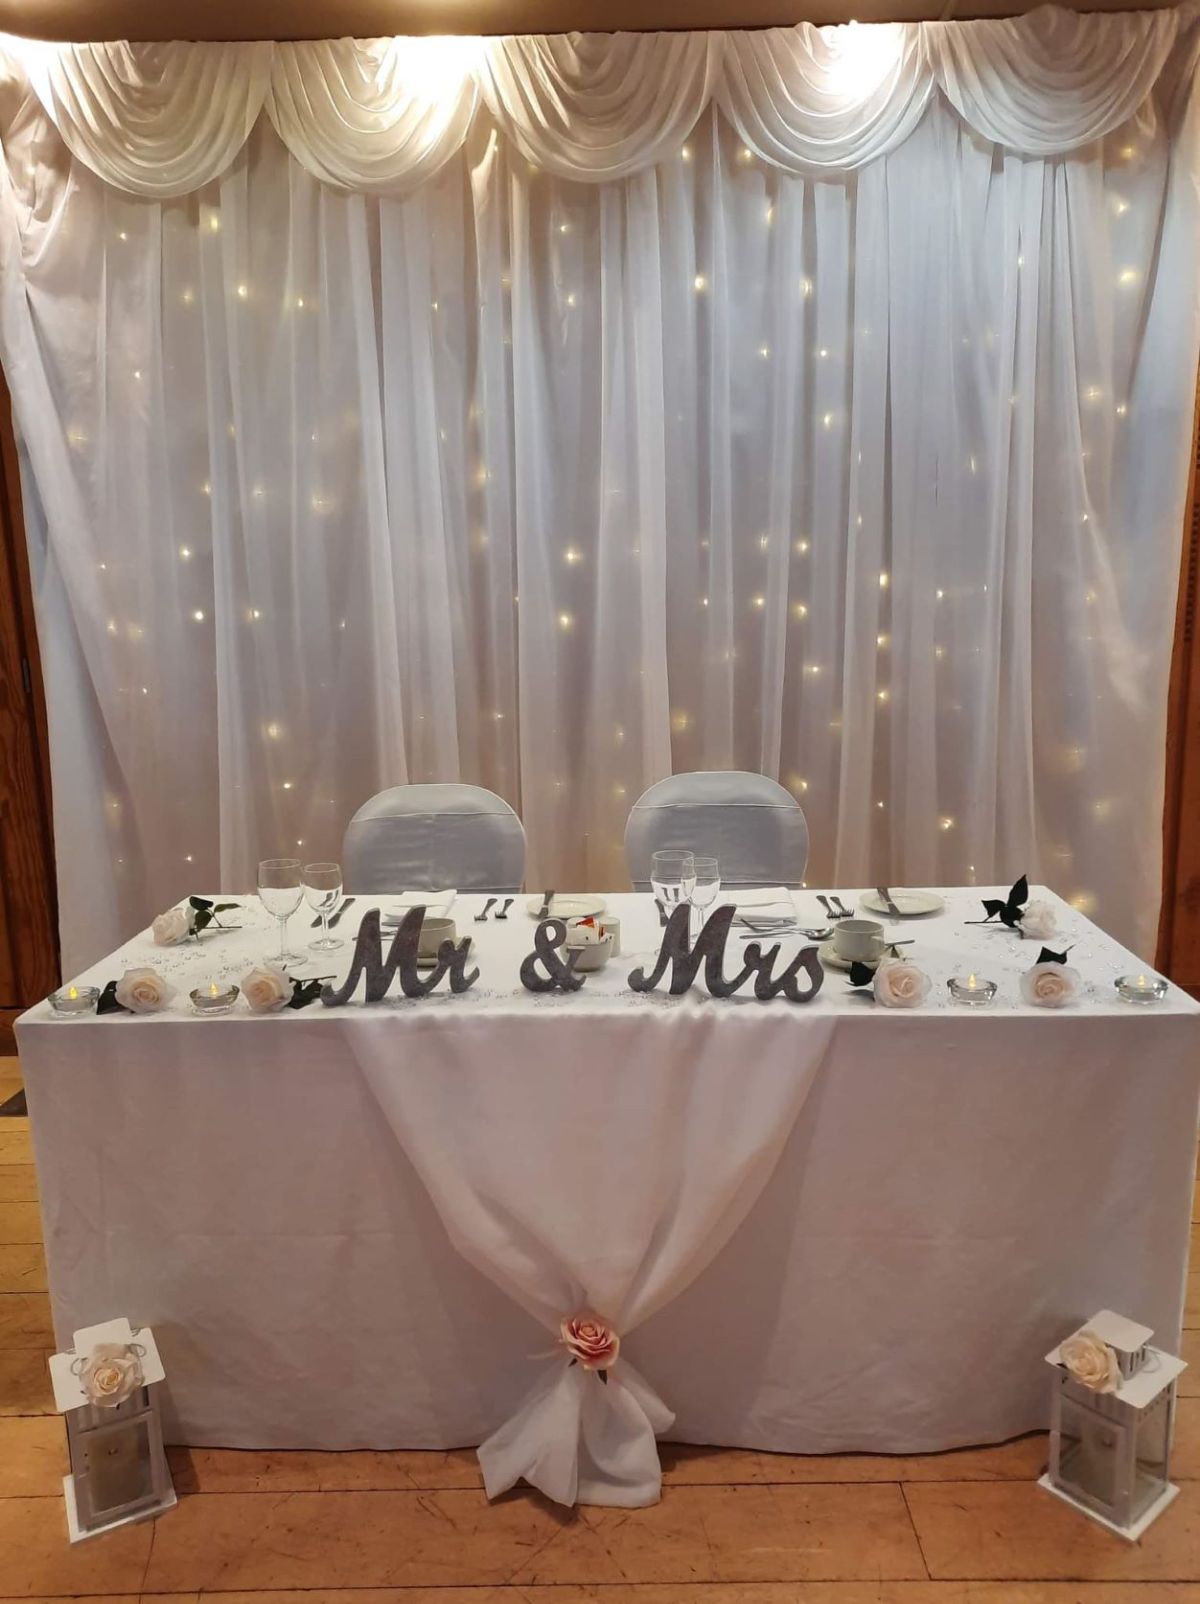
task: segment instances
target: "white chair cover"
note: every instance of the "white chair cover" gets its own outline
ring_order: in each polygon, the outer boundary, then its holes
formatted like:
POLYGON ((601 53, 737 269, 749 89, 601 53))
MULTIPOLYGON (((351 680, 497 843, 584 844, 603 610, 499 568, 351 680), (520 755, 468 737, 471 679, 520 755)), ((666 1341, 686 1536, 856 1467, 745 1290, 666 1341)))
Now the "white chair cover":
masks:
POLYGON ((401 785, 378 793, 357 810, 345 833, 342 860, 346 887, 349 892, 393 892, 450 887, 493 893, 519 892, 524 878, 525 834, 520 818, 502 798, 483 788, 461 783, 401 785))
POLYGON ((739 771, 675 774, 653 785, 635 802, 625 829, 625 851, 630 874, 636 890, 650 890, 650 862, 654 851, 673 848, 693 851, 718 858, 723 886, 782 885, 795 888, 801 884, 807 862, 809 838, 805 817, 796 799, 777 782, 763 775, 739 771))

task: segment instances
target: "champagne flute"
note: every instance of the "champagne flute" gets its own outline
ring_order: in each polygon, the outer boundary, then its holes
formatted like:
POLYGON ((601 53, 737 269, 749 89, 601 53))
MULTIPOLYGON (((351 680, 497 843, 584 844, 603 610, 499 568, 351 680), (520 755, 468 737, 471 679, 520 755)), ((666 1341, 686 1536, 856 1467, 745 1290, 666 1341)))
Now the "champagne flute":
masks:
POLYGON ((652 853, 650 878, 653 892, 663 912, 668 915, 676 905, 690 902, 695 886, 695 859, 690 851, 664 849, 652 853))
POLYGON ((341 938, 330 935, 328 922, 330 914, 341 900, 343 879, 341 867, 338 863, 326 862, 306 865, 303 870, 304 892, 305 898, 311 908, 321 916, 322 936, 309 944, 309 951, 331 951, 343 945, 341 938))
POLYGON ((258 870, 258 894, 263 906, 279 923, 279 953, 273 961, 282 966, 291 961, 302 961, 302 956, 287 949, 287 919, 300 907, 304 894, 301 862, 297 859, 269 859, 260 862, 258 870))
POLYGON ((721 888, 719 862, 715 857, 694 856, 694 885, 691 901, 694 910, 692 939, 699 935, 706 916, 705 911, 717 901, 721 888))

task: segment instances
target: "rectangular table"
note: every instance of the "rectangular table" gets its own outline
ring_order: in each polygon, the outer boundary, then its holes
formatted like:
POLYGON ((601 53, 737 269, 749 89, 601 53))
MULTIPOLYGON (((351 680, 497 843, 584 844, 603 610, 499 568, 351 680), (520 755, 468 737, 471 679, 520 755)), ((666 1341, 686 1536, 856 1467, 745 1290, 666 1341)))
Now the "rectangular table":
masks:
MULTIPOLYGON (((1180 1333, 1200 1090, 1200 1009, 1176 989, 1154 1009, 1121 1004, 1112 980, 1140 963, 1047 891, 1087 994, 1062 1013, 1024 1007, 1017 980, 1041 946, 1001 929, 968 926, 987 890, 948 891, 946 913, 900 930, 935 984, 929 1002, 912 1013, 881 1009, 832 970, 813 1004, 632 994, 625 976, 658 948, 658 919, 649 897, 610 896, 623 922, 623 954, 574 996, 531 997, 516 976, 535 929, 521 899, 505 924, 471 922, 484 899, 460 895, 453 916, 476 940, 481 979, 465 996, 203 1021, 187 1016, 186 990, 204 975, 239 976, 271 947, 274 927, 250 898, 240 928, 179 949, 156 949, 145 932, 80 979, 97 983, 150 963, 180 989, 170 1013, 64 1023, 39 1004, 16 1027, 32 1119, 57 1339, 119 1313, 154 1327, 170 1383, 169 1438, 185 1444, 267 1448, 444 1448, 478 1443, 503 1425, 547 1366, 558 1312, 602 1299, 624 1338, 620 1365, 650 1422, 676 1440, 799 1452, 920 1452, 1001 1439, 1046 1424, 1046 1350, 1104 1305, 1151 1325, 1169 1349, 1180 1333), (970 969, 1001 982, 995 1008, 970 1012, 948 1002, 946 977, 970 969)), ((588 1497, 605 1478, 586 1454, 561 1485, 588 1497)), ((489 1485, 522 1463, 506 1441, 489 1485)), ((641 1470, 622 1493, 610 1501, 647 1502, 641 1470)), ((802 918, 821 918, 811 893, 799 893, 802 918)), ((320 971, 347 970, 350 942, 320 971)), ((296 916, 292 939, 308 938, 307 916, 296 916)))

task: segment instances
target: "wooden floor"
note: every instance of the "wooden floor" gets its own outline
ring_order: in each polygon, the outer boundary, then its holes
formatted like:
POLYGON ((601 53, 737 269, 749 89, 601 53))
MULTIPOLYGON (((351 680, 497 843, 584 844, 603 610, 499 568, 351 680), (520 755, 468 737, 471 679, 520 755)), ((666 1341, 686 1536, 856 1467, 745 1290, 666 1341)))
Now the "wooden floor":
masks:
MULTIPOLYGON (((665 1488, 661 1504, 643 1511, 561 1510, 524 1491, 488 1506, 472 1453, 256 1453, 200 1450, 171 1452, 180 1507, 162 1519, 72 1548, 66 1541, 61 1486, 65 1465, 63 1426, 52 1409, 45 1362, 52 1340, 27 1120, 0 1119, 0 1598, 220 1596, 225 1604, 519 1604, 673 1604, 1191 1604, 1200 1604, 1200 1274, 1190 1279, 1186 1354, 1195 1368, 1184 1376, 1176 1456, 1182 1496, 1139 1545, 1130 1546, 1065 1507, 1034 1484, 1045 1463, 1044 1437, 1030 1437, 996 1448, 914 1458, 860 1456, 801 1458, 737 1451, 664 1448, 665 1488)), ((10 1059, 0 1063, 0 1104, 20 1085, 10 1059)))

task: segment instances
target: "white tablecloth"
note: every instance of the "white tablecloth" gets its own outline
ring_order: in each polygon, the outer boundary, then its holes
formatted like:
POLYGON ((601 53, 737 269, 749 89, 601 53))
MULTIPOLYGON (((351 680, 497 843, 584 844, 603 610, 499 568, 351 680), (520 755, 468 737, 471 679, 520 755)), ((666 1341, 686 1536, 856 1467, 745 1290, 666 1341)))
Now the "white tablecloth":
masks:
MULTIPOLYGON (((186 1016, 186 988, 212 973, 238 977, 272 940, 267 917, 248 901, 240 928, 183 949, 156 949, 144 934, 81 979, 101 982, 136 964, 153 963, 181 989, 168 1015, 60 1023, 40 1004, 17 1027, 33 1122, 57 1337, 119 1313, 154 1327, 168 1370, 173 1441, 248 1447, 445 1447, 479 1443, 490 1491, 523 1473, 554 1496, 639 1504, 657 1493, 653 1436, 785 1451, 925 1451, 1002 1438, 1046 1423, 1046 1349, 1102 1305, 1149 1323, 1169 1348, 1180 1328, 1200 1085, 1200 1010, 1178 991, 1153 1010, 1120 1004, 1111 981, 1139 963, 1052 896, 1088 994, 1060 1014, 1023 1007, 1016 982, 1039 948, 1002 929, 967 927, 985 891, 954 892, 944 915, 900 930, 936 983, 929 1004, 912 1014, 881 1009, 832 972, 812 1005, 631 994, 624 977, 656 948, 660 931, 649 898, 610 897, 623 922, 623 955, 574 996, 530 997, 516 979, 535 926, 518 903, 506 924, 473 924, 481 897, 458 897, 453 914, 476 939, 482 979, 464 996, 204 1021, 186 1016), (611 1318, 625 1339, 608 1387, 551 1353, 558 1317, 586 1304, 611 1318), (948 1004, 945 977, 970 968, 1001 982, 997 1007, 975 1013, 948 1004)), ((799 893, 803 918, 821 917, 809 893, 799 893)), ((348 965, 350 942, 322 972, 348 965)))

